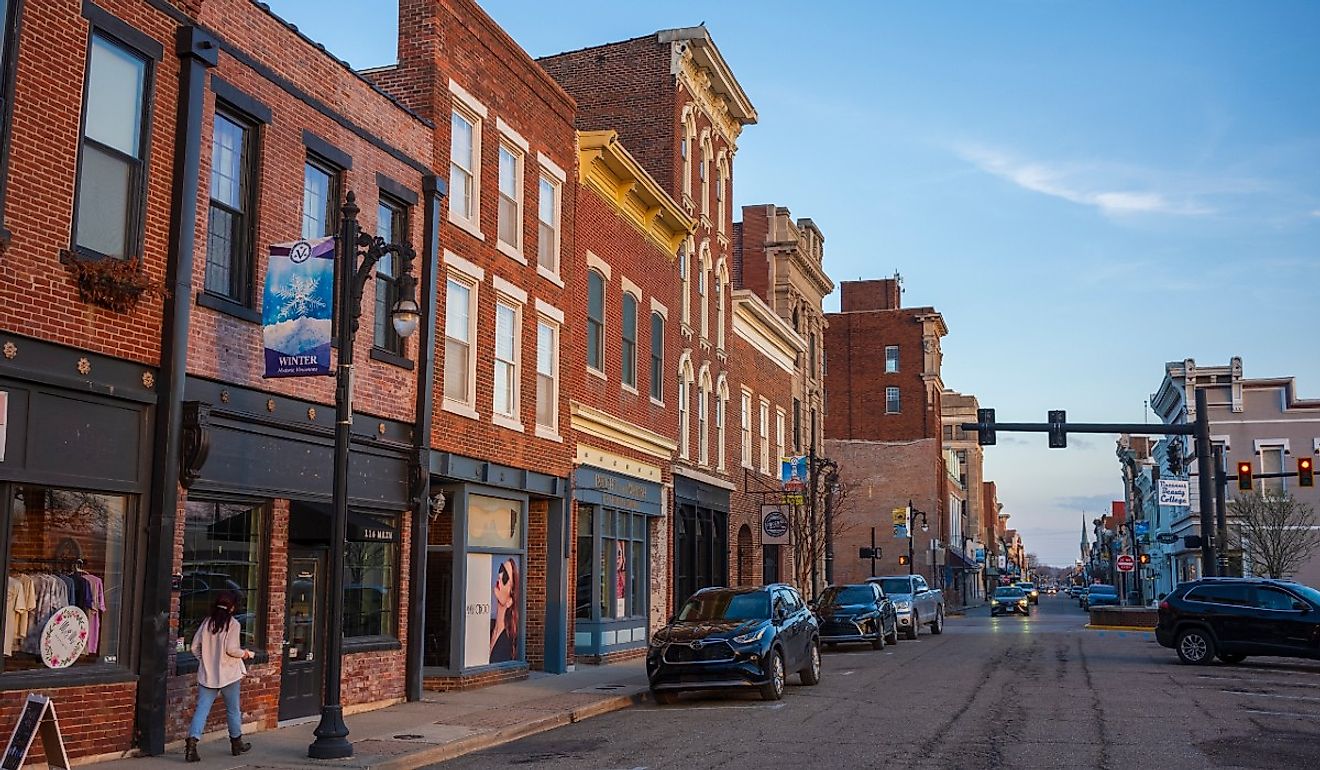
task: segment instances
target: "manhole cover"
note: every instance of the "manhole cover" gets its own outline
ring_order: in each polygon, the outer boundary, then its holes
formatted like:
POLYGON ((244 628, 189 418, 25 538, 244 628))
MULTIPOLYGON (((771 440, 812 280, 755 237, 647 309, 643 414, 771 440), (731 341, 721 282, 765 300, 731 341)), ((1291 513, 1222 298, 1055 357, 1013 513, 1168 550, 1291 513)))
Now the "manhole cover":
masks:
POLYGON ((399 740, 418 740, 423 738, 424 736, 420 734, 404 733, 406 734, 402 734, 394 735, 393 738, 399 740))

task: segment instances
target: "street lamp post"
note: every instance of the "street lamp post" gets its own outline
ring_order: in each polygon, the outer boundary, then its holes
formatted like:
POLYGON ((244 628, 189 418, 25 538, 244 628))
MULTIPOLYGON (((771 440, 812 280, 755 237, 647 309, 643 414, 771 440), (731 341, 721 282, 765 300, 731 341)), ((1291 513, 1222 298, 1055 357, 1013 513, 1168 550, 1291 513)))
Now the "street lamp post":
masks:
POLYGON ((376 264, 385 256, 396 255, 402 260, 397 271, 398 300, 391 310, 393 328, 401 337, 410 336, 417 328, 420 318, 419 308, 415 300, 416 280, 412 275, 413 250, 407 243, 387 245, 382 238, 368 235, 359 228, 357 218, 359 212, 354 193, 349 191, 342 209, 342 224, 338 247, 340 280, 337 300, 339 317, 337 377, 335 394, 336 416, 333 475, 333 506, 330 555, 327 571, 329 610, 323 702, 319 723, 314 732, 316 739, 308 748, 308 757, 319 759, 335 759, 351 757, 353 753, 340 702, 344 606, 343 561, 346 544, 348 508, 348 470, 352 416, 354 340, 361 314, 361 302, 366 284, 373 274, 376 264))
MULTIPOLYGON (((921 530, 928 533, 929 529, 926 513, 915 508, 910 498, 908 505, 909 518, 908 525, 908 557, 909 575, 914 574, 914 562, 915 550, 914 546, 915 534, 913 530, 913 526, 915 522, 915 516, 920 515, 922 519, 921 530)), ((934 574, 932 574, 932 580, 934 580, 934 574)))

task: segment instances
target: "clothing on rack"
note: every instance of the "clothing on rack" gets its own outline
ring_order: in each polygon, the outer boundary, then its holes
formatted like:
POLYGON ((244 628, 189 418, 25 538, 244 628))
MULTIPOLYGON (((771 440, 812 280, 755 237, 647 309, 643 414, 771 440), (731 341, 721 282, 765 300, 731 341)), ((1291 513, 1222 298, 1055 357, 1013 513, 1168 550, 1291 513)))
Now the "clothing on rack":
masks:
POLYGON ((40 654, 40 637, 49 618, 64 607, 77 606, 88 615, 89 631, 86 653, 96 655, 99 649, 99 638, 102 613, 106 610, 104 584, 101 578, 79 569, 69 573, 29 572, 10 573, 7 582, 7 609, 4 628, 4 655, 12 655, 15 643, 22 652, 36 655, 40 654))

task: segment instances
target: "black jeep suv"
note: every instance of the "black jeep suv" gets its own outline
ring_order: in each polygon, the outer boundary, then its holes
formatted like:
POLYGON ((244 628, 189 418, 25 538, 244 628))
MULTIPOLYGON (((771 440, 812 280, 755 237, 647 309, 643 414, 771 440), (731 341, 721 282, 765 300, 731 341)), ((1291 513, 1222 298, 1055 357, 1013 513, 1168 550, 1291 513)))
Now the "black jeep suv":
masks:
POLYGON ((1163 599, 1159 605, 1156 638, 1162 646, 1175 649, 1182 662, 1190 664, 1208 664, 1216 657, 1228 664, 1239 663, 1249 655, 1299 657, 1320 659, 1320 591, 1297 583, 1257 578, 1207 578, 1181 584, 1163 599))
POLYGON ((669 703, 677 691, 742 687, 757 687, 765 700, 779 700, 783 695, 788 674, 798 672, 804 685, 817 685, 821 672, 818 622, 795 589, 782 583, 759 587, 701 589, 688 599, 671 623, 653 634, 645 663, 651 689, 658 703, 669 703))

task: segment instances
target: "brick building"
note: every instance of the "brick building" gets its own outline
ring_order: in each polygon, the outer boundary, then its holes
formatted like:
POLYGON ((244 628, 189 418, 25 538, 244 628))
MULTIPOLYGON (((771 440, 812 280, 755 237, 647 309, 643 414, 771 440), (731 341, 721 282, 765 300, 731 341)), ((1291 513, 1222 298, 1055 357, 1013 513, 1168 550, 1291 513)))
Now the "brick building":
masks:
POLYGON ((677 381, 675 397, 678 425, 673 497, 675 513, 673 598, 680 602, 701 586, 724 584, 729 580, 731 493, 739 488, 739 475, 718 449, 735 383, 730 381, 727 331, 732 307, 730 284, 732 161, 742 127, 756 121, 756 111, 705 27, 675 29, 540 59, 539 64, 577 100, 579 129, 615 131, 637 161, 698 225, 678 255, 679 293, 674 311, 681 337, 670 371, 677 381))
POLYGON ((576 446, 574 483, 573 640, 578 662, 610 661, 644 654, 650 630, 674 614, 670 598, 672 520, 668 504, 678 425, 672 367, 682 341, 675 312, 680 287, 675 259, 696 224, 625 149, 614 131, 579 132, 576 262, 586 266, 586 289, 571 300, 570 347, 586 353, 564 377, 572 386, 570 438, 576 446))
MULTIPOLYGON (((825 380, 828 408, 825 414, 825 453, 839 464, 863 501, 869 518, 859 526, 835 530, 834 549, 837 554, 853 553, 870 543, 870 526, 876 526, 876 541, 884 550, 878 568, 886 573, 900 572, 899 558, 912 546, 913 566, 933 585, 944 586, 945 545, 952 530, 948 517, 948 474, 943 444, 941 359, 940 340, 948 332, 941 315, 932 307, 902 307, 900 280, 896 278, 841 283, 841 312, 826 315, 825 350, 828 363, 825 380), (895 538, 891 510, 908 507, 909 502, 926 517, 914 516, 913 541, 895 538)), ((856 581, 869 574, 869 565, 840 558, 834 569, 836 582, 856 581)))
POLYGON ((961 424, 976 421, 979 404, 975 396, 945 388, 941 398, 943 441, 946 452, 953 453, 948 464, 956 473, 950 473, 951 499, 960 500, 957 506, 950 504, 949 517, 954 529, 949 540, 950 556, 946 564, 946 584, 955 584, 966 604, 979 601, 985 596, 983 575, 987 541, 983 526, 982 507, 984 503, 984 453, 974 434, 963 430, 961 424))
POLYGON ((422 606, 412 622, 422 627, 421 662, 427 687, 445 689, 525 677, 529 668, 562 673, 569 663, 569 562, 564 557, 573 534, 567 495, 575 448, 568 439, 570 378, 583 367, 581 348, 566 344, 572 296, 585 291, 585 268, 574 245, 574 211, 577 192, 574 101, 472 0, 401 0, 397 64, 363 73, 386 91, 435 124, 433 166, 448 173, 449 194, 437 228, 443 254, 435 288, 444 323, 436 332, 437 385, 430 409, 429 493, 436 503, 434 521, 418 522, 425 531, 425 568, 412 595, 422 606))
MULTIPOLYGON (((792 455, 823 456, 823 337, 825 325, 823 298, 834 291, 834 284, 823 269, 824 236, 810 218, 793 219, 788 208, 764 204, 742 207, 742 221, 734 224, 733 284, 738 288, 749 290, 768 304, 805 344, 805 351, 795 357, 789 417, 792 455)), ((824 547, 815 547, 817 586, 811 587, 814 595, 821 579, 828 581, 832 574, 831 556, 824 547)), ((818 489, 815 537, 824 544, 824 490, 818 489)))

